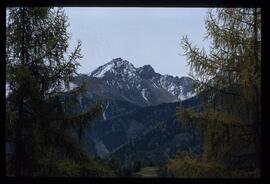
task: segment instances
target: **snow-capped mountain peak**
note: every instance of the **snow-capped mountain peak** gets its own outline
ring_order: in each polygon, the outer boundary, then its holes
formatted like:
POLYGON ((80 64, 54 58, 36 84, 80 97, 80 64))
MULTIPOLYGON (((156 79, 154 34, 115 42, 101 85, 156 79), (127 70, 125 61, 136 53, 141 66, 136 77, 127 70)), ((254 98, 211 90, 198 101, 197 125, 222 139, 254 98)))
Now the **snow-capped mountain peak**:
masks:
POLYGON ((106 72, 110 70, 111 70, 114 65, 114 63, 108 63, 105 65, 101 66, 92 72, 91 72, 90 76, 96 77, 100 78, 98 77, 103 77, 106 72))
POLYGON ((99 67, 95 70, 92 72, 91 72, 90 76, 98 78, 103 78, 107 73, 120 74, 127 76, 134 76, 135 72, 136 72, 136 68, 131 63, 126 60, 124 60, 121 58, 116 58, 106 64, 99 67))
POLYGON ((145 65, 141 67, 136 68, 133 64, 128 61, 121 58, 116 58, 105 64, 99 67, 92 72, 88 76, 92 81, 88 86, 94 86, 90 89, 93 93, 106 98, 110 98, 122 100, 130 102, 142 106, 152 105, 156 105, 160 103, 169 102, 173 102, 181 100, 185 100, 195 95, 192 85, 192 79, 188 77, 176 77, 169 75, 162 75, 155 72, 151 65, 145 65))

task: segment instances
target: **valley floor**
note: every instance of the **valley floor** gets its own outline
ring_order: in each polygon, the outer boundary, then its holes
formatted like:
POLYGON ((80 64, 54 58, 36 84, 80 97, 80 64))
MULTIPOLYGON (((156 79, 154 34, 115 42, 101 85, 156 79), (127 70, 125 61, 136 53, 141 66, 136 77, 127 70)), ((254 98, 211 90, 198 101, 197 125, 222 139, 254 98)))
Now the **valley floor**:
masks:
POLYGON ((157 167, 145 167, 140 170, 140 171, 133 174, 133 177, 147 177, 151 178, 154 177, 158 177, 157 171, 160 169, 157 167))

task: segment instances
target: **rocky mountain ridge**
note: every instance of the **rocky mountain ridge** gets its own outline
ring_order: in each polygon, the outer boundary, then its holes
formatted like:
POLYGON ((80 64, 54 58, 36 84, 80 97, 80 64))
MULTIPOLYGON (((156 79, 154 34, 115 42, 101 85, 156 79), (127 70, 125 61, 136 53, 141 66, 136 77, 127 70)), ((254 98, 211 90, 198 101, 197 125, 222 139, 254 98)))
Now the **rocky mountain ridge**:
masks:
POLYGON ((196 96, 192 86, 193 82, 191 78, 187 77, 181 77, 181 78, 168 75, 162 75, 155 72, 153 68, 149 65, 145 65, 141 67, 137 68, 131 63, 129 61, 117 58, 99 67, 87 75, 79 75, 75 78, 74 82, 76 85, 80 85, 84 79, 88 84, 88 92, 90 96, 93 95, 99 96, 100 98, 107 99, 120 100, 127 101, 136 105, 141 106, 157 105, 163 103, 178 102, 176 101, 185 100, 194 96, 196 96))

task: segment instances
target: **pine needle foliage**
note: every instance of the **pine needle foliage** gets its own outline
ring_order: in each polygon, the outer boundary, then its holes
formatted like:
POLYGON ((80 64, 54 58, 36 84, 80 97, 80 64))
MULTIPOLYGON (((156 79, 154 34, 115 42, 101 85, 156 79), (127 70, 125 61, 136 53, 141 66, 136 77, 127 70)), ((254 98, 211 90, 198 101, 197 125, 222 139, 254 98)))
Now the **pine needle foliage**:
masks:
POLYGON ((200 159, 195 158, 189 159, 185 157, 172 160, 169 164, 170 168, 179 169, 178 176, 185 177, 260 177, 261 153, 260 143, 261 137, 261 8, 219 8, 217 9, 210 9, 206 16, 205 23, 207 32, 206 39, 211 39, 211 44, 209 50, 199 48, 190 43, 187 37, 183 37, 181 42, 190 68, 190 76, 195 80, 194 86, 202 101, 202 108, 192 108, 186 109, 180 106, 178 110, 178 118, 187 126, 191 123, 197 124, 202 133, 204 151, 200 159))
POLYGON ((79 87, 71 90, 69 86, 70 82, 75 75, 79 65, 78 61, 82 58, 81 51, 81 42, 79 41, 72 52, 68 53, 68 42, 70 35, 67 31, 67 27, 69 26, 68 19, 62 8, 34 7, 11 7, 7 9, 6 38, 6 75, 7 81, 10 91, 6 98, 6 141, 13 144, 15 148, 12 156, 7 159, 7 175, 13 176, 100 176, 111 173, 110 169, 102 163, 96 163, 82 148, 82 141, 83 131, 86 127, 91 125, 92 120, 102 113, 103 107, 101 102, 98 102, 94 105, 81 113, 78 113, 80 108, 78 98, 86 89, 85 84, 79 87))

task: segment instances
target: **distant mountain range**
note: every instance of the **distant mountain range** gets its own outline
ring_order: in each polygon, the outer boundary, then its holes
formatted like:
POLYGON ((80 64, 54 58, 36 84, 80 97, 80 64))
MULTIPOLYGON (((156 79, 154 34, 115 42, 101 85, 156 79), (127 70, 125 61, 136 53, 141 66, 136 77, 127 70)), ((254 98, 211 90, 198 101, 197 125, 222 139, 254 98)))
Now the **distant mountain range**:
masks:
POLYGON ((126 101, 139 106, 144 107, 142 106, 156 105, 163 103, 175 102, 180 100, 184 100, 190 98, 195 95, 194 91, 192 87, 192 79, 188 77, 175 77, 168 75, 162 75, 155 72, 153 68, 149 65, 145 65, 136 69, 129 61, 117 58, 99 67, 87 75, 83 74, 77 76, 74 81, 75 85, 80 85, 83 80, 87 82, 88 86, 88 96, 96 96, 100 97, 104 99, 109 99, 126 101))
MULTIPOLYGON (((188 77, 175 77, 168 75, 163 75, 156 73, 150 65, 145 65, 136 69, 129 61, 117 58, 99 67, 88 74, 79 74, 67 85, 63 82, 56 88, 48 91, 57 91, 66 92, 79 86, 85 81, 87 85, 87 91, 79 97, 80 104, 79 111, 85 110, 98 99, 102 100, 104 104, 104 111, 100 117, 98 117, 93 126, 85 130, 84 145, 85 150, 91 154, 97 156, 104 157, 109 159, 114 158, 125 164, 132 160, 143 160, 145 163, 150 161, 156 163, 161 164, 165 162, 179 150, 190 150, 196 153, 201 153, 201 138, 195 126, 187 128, 183 128, 176 116, 176 109, 179 104, 179 101, 183 101, 184 106, 198 106, 200 103, 193 89, 193 80, 188 77)), ((11 92, 8 82, 6 85, 6 99, 11 92)))
POLYGON ((179 150, 190 150, 200 154, 201 150, 201 139, 195 127, 187 128, 183 128, 176 117, 176 108, 182 100, 185 106, 196 106, 199 102, 193 89, 193 80, 188 77, 175 77, 168 75, 163 75, 156 73, 150 65, 145 65, 136 69, 129 61, 117 58, 99 67, 88 74, 79 74, 70 85, 70 89, 80 85, 85 81, 87 85, 87 92, 80 97, 80 103, 82 111, 98 99, 102 99, 104 104, 104 113, 95 121, 95 125, 86 130, 84 141, 85 143, 85 148, 88 152, 97 156, 108 158, 115 158, 126 163, 131 160, 144 158, 144 161, 149 160, 159 164, 164 163, 167 159, 175 154, 179 150))

